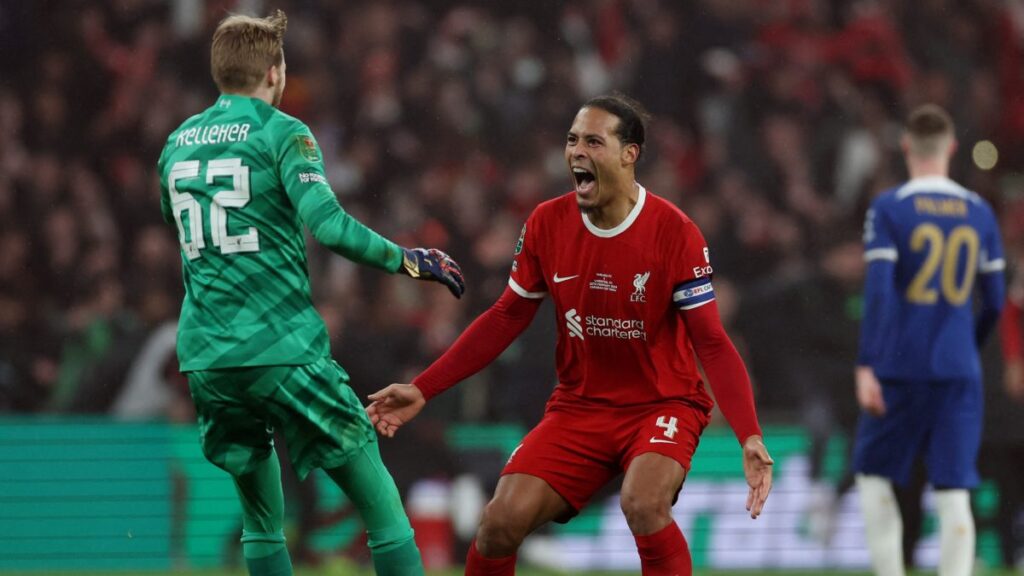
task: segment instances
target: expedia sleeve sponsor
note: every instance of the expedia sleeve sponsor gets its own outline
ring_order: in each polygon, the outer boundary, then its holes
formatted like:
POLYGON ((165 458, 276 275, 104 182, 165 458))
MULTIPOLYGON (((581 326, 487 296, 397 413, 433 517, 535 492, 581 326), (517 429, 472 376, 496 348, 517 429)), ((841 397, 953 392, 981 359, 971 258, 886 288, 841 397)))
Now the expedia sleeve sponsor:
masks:
POLYGON ((715 299, 712 285, 709 277, 702 277, 695 280, 677 285, 673 291, 673 301, 677 309, 686 310, 699 307, 715 299))

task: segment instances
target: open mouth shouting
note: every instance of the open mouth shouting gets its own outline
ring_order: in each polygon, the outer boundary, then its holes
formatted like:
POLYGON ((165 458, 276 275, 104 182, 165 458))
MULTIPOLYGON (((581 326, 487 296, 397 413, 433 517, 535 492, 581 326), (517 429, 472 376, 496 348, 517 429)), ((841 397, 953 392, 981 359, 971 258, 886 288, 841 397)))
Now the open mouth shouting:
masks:
POLYGON ((577 194, 581 197, 589 197, 594 191, 596 187, 596 178, 593 172, 583 167, 576 166, 572 168, 572 172, 575 183, 575 187, 577 194))

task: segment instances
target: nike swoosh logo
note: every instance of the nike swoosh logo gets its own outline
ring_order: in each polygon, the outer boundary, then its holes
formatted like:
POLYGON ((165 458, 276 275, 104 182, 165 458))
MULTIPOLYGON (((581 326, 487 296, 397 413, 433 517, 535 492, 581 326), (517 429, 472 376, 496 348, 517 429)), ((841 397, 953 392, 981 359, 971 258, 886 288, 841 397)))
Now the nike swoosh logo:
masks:
POLYGON ((678 444, 678 442, 662 439, 655 437, 650 438, 650 443, 661 443, 674 444, 678 444))
POLYGON ((576 275, 561 277, 556 273, 553 278, 554 283, 559 283, 573 279, 578 277, 580 275, 576 275))

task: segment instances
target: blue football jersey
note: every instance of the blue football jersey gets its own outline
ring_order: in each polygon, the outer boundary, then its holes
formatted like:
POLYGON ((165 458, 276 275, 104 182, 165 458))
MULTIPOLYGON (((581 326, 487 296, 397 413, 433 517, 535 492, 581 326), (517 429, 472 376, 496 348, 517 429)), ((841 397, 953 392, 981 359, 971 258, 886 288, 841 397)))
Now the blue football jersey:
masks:
POLYGON ((981 376, 977 345, 994 325, 1003 301, 1005 260, 997 223, 990 205, 979 196, 944 177, 916 178, 879 196, 867 212, 864 231, 865 259, 869 265, 865 282, 865 307, 858 364, 872 367, 879 378, 907 380, 914 379, 939 380, 981 376))

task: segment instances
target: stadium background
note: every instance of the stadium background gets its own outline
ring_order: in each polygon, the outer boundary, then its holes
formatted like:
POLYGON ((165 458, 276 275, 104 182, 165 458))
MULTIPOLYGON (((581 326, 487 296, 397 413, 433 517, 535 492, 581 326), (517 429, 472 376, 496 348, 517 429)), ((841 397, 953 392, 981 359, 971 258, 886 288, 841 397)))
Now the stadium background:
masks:
MULTIPOLYGON (((201 461, 187 389, 173 358, 174 323, 182 291, 176 240, 160 219, 154 163, 167 133, 216 97, 208 71, 208 43, 213 27, 229 10, 261 14, 280 6, 289 14, 288 85, 281 108, 309 123, 323 149, 330 181, 346 210, 401 244, 443 247, 462 263, 469 287, 465 298, 354 266, 311 242, 309 249, 316 303, 329 325, 333 350, 361 395, 416 374, 503 290, 518 230, 534 204, 570 189, 562 154, 565 128, 584 99, 614 88, 638 98, 655 115, 639 180, 679 205, 701 226, 715 257, 717 291, 725 322, 751 369, 768 441, 779 463, 775 489, 761 520, 745 520, 737 449, 721 419, 705 436, 676 514, 701 567, 735 569, 799 567, 818 574, 866 567, 859 516, 849 491, 829 524, 825 496, 844 479, 850 428, 856 415, 851 375, 860 309, 860 220, 869 198, 905 177, 897 145, 900 119, 915 104, 932 100, 952 111, 961 140, 952 175, 997 206, 1011 265, 1024 253, 1024 4, 1018 0, 783 0, 408 1, 6 0, 0 3, 0 548, 0 572, 173 570, 212 574, 238 563, 237 510, 227 477, 201 461)), ((553 383, 553 326, 549 309, 495 364, 437 401, 383 450, 435 567, 460 561, 481 498, 490 492, 505 455, 538 417, 553 383)), ((1007 498, 995 479, 1016 464, 1001 455, 1024 444, 1024 410, 1001 396, 998 346, 986 348, 988 414, 982 465, 987 481, 975 495, 980 561, 989 567, 1013 563, 1012 529, 1020 542, 1024 520, 1002 534, 997 526, 1007 498)), ((571 525, 546 531, 523 554, 535 567, 634 570, 634 552, 611 488, 571 525)), ((286 475, 296 562, 343 572, 366 561, 344 502, 324 477, 296 486, 286 475)), ((916 558, 925 567, 935 561, 934 518, 926 512, 916 558)))

